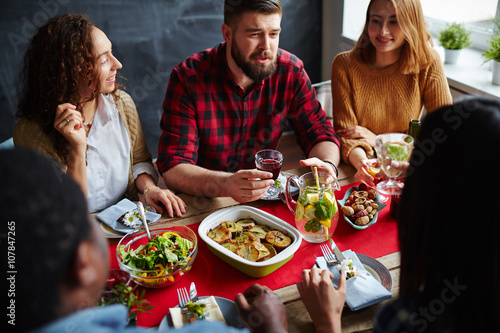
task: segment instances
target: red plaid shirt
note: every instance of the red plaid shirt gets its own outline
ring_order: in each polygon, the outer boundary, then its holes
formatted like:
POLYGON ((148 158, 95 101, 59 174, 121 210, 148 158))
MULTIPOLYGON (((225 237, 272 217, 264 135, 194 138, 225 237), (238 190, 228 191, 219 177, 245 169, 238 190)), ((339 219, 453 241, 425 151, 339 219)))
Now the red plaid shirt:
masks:
POLYGON ((307 156, 312 147, 320 141, 332 141, 338 145, 340 144, 330 121, 326 119, 325 114, 317 100, 309 78, 304 69, 302 61, 292 54, 280 49, 278 53, 276 73, 270 78, 258 83, 247 93, 236 84, 226 61, 226 44, 222 43, 215 47, 194 55, 173 69, 163 105, 163 115, 161 121, 162 134, 159 144, 157 164, 158 170, 162 173, 181 163, 195 164, 208 169, 235 172, 241 169, 255 169, 254 154, 261 149, 276 149, 288 119, 296 135, 298 143, 307 156))

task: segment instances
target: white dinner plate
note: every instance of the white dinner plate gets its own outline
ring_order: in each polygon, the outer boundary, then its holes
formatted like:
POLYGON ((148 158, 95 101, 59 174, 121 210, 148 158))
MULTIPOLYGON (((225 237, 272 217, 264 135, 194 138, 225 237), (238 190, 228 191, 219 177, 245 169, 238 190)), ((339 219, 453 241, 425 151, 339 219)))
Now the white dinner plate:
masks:
MULTIPOLYGON (((366 270, 376 280, 390 292, 392 291, 392 287, 393 283, 391 274, 384 265, 377 260, 364 254, 356 253, 358 258, 363 265, 366 270)), ((317 265, 314 266, 318 267, 317 265)))
MULTIPOLYGON (((127 233, 123 233, 115 230, 101 221, 97 219, 96 219, 99 223, 102 230, 106 238, 113 239, 120 239, 127 233)), ((156 211, 154 207, 148 204, 143 203, 144 208, 145 212, 147 211, 151 212, 156 213, 156 211)), ((137 207, 132 210, 137 211, 137 207)), ((134 230, 130 227, 130 231, 134 230)), ((133 202, 137 204, 136 200, 133 202)), ((127 213, 125 213, 121 216, 123 216, 127 213)))
MULTIPOLYGON (((237 310, 235 302, 225 298, 214 296, 228 326, 239 328, 243 328, 245 327, 240 318, 237 310)), ((174 328, 171 317, 169 311, 162 320, 159 326, 158 330, 165 330, 174 328)), ((210 296, 203 296, 199 298, 202 299, 209 297, 210 296)))
POLYGON ((391 293, 392 287, 392 278, 390 273, 384 265, 377 260, 364 254, 356 253, 357 257, 361 262, 366 270, 380 283, 391 293))

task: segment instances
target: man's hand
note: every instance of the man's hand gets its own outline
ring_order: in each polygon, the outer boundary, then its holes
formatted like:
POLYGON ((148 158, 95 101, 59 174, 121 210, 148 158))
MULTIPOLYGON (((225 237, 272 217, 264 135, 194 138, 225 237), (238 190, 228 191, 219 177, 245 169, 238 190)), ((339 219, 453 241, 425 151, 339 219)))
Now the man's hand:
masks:
POLYGON ((235 200, 241 203, 255 201, 262 198, 266 193, 270 186, 274 184, 274 180, 272 178, 272 173, 264 171, 260 171, 255 169, 256 170, 241 170, 229 176, 225 185, 224 192, 226 193, 235 200))
POLYGON ((339 282, 339 288, 335 289, 332 282, 333 274, 329 271, 313 267, 311 270, 307 269, 302 271, 302 276, 303 280, 297 283, 297 287, 302 300, 307 310, 311 317, 317 332, 341 332, 341 316, 346 296, 346 278, 344 273, 342 273, 339 282))
POLYGON ((238 311, 245 325, 249 328, 251 332, 288 332, 288 322, 285 308, 279 297, 275 294, 267 287, 255 284, 236 296, 236 303, 238 311))
POLYGON ((315 157, 311 158, 309 158, 304 160, 300 160, 300 164, 303 166, 310 167, 312 172, 316 166, 318 170, 323 172, 328 173, 329 177, 325 180, 326 184, 332 182, 337 179, 336 172, 336 171, 332 165, 321 160, 315 157))

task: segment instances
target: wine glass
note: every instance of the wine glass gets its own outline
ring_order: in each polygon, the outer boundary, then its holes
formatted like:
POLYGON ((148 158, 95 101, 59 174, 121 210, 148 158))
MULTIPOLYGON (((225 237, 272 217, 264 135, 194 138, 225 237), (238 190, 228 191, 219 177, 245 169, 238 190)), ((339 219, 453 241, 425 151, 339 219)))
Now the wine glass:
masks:
MULTIPOLYGON (((278 150, 265 149, 257 152, 255 156, 255 163, 258 170, 271 172, 273 175, 273 180, 277 180, 279 176, 282 165, 283 160, 283 156, 278 150)), ((277 186, 274 184, 269 188, 266 196, 274 196, 278 194, 279 190, 277 186)))
POLYGON ((406 162, 409 158, 413 149, 414 140, 411 136, 400 133, 388 133, 386 134, 377 135, 375 149, 377 153, 377 158, 382 168, 388 179, 377 184, 377 190, 382 193, 388 195, 400 195, 404 186, 403 182, 396 180, 401 175, 402 171, 398 163, 393 162, 406 162))

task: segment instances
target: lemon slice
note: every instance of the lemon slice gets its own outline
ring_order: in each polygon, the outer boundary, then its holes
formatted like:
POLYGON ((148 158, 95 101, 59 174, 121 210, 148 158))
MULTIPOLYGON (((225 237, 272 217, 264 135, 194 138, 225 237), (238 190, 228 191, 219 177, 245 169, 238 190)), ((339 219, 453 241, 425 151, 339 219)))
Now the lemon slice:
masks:
POLYGON ((304 214, 306 221, 309 221, 315 218, 315 209, 313 205, 310 204, 305 207, 305 212, 304 214))
POLYGON ((379 166, 378 168, 373 166, 370 166, 367 168, 367 172, 372 176, 376 176, 381 170, 381 169, 379 166))
POLYGON ((298 201, 295 211, 295 221, 301 221, 304 217, 304 206, 299 202, 298 201))
POLYGON ((336 201, 335 200, 332 202, 333 208, 333 214, 336 214, 338 210, 338 206, 336 201))
POLYGON ((328 228, 332 227, 331 226, 331 219, 322 219, 318 221, 320 222, 320 224, 328 228))
POLYGON ((308 193, 307 196, 309 203, 313 203, 318 201, 319 199, 319 194, 317 193, 308 193))
POLYGON ((168 231, 166 231, 162 233, 161 236, 165 238, 169 238, 171 236, 181 237, 180 235, 174 232, 168 231))
POLYGON ((328 200, 331 204, 335 204, 335 196, 330 192, 325 192, 324 195, 324 199, 328 200))

